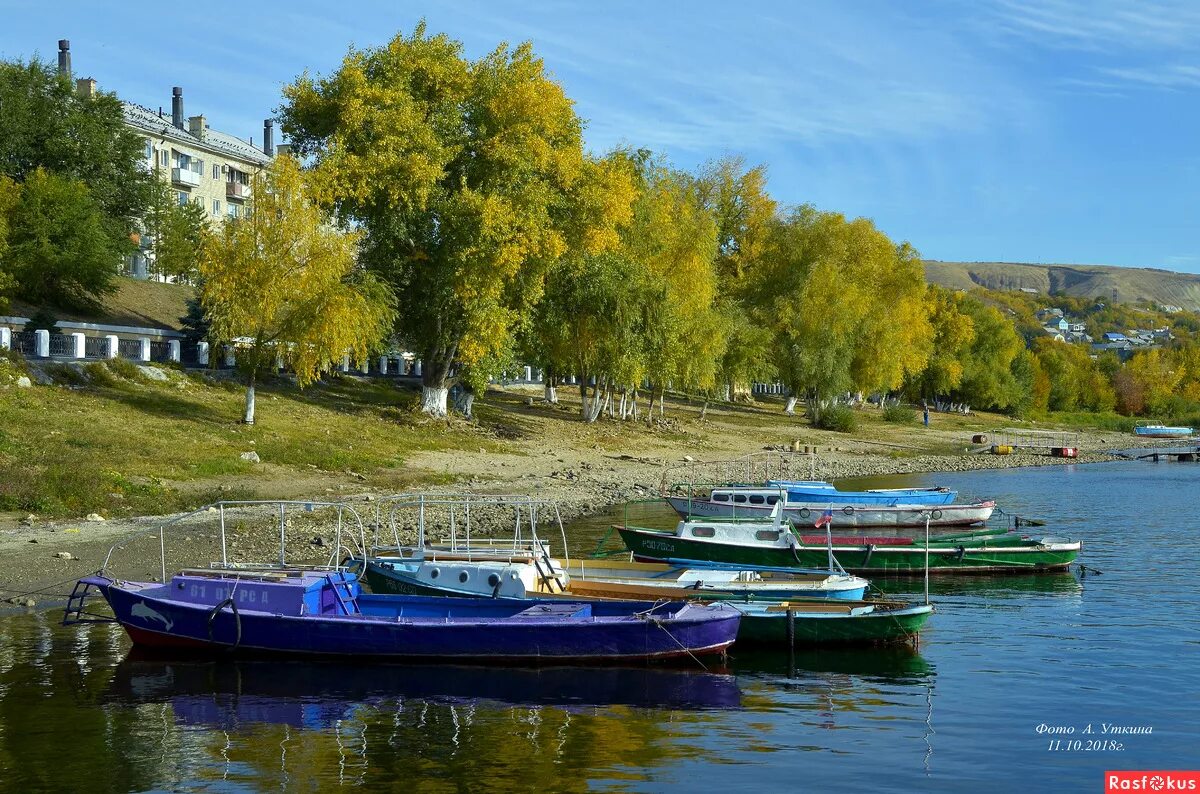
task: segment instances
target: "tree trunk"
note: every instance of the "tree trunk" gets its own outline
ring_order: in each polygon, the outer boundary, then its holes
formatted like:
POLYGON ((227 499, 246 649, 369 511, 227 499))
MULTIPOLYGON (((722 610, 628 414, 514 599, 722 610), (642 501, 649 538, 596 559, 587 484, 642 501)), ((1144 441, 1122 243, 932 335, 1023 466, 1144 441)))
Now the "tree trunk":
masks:
POLYGON ((581 417, 585 422, 589 422, 588 378, 584 375, 579 375, 579 385, 581 400, 581 417))
POLYGON ((449 350, 437 348, 427 351, 422 378, 422 398, 421 411, 435 417, 446 417, 448 390, 447 380, 456 349, 453 345, 449 350))
POLYGON ((547 403, 552 404, 558 404, 558 398, 556 389, 556 385, 552 382, 547 382, 544 386, 544 398, 547 403))
POLYGON ((255 374, 250 374, 245 397, 245 403, 244 424, 253 425, 255 421, 255 374))
POLYGON ((665 417, 665 387, 660 390, 659 399, 659 410, 660 420, 665 417))
POLYGON ((795 408, 797 401, 796 395, 788 396, 785 408, 785 414, 791 416, 795 416, 795 408))
POLYGON ((709 400, 706 398, 704 401, 702 409, 699 416, 700 421, 704 421, 706 419, 706 415, 707 409, 709 405, 709 400))
POLYGON ((460 397, 456 402, 456 408, 465 418, 473 418, 473 402, 475 398, 475 394, 472 390, 464 389, 460 397))
POLYGON ((648 424, 652 423, 655 399, 655 393, 652 387, 649 391, 647 418, 648 424))
POLYGON ((723 385, 722 401, 726 402, 730 402, 732 398, 733 393, 733 389, 732 384, 727 383, 723 385))

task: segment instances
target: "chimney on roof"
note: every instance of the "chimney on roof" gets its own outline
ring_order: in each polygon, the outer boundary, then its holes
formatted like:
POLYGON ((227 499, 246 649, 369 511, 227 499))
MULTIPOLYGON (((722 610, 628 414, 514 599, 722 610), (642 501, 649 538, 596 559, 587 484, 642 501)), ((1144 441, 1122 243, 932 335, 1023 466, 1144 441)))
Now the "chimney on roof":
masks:
POLYGON ((79 97, 85 99, 94 99, 97 92, 97 85, 95 79, 90 78, 82 78, 76 81, 76 89, 79 97))
POLYGON ((203 115, 189 117, 188 122, 188 130, 191 134, 199 139, 203 140, 205 136, 205 131, 208 125, 203 115))
POLYGON ((172 122, 174 126, 180 129, 184 129, 184 115, 182 87, 173 87, 172 92, 172 122))
POLYGON ((69 78, 71 75, 71 68, 70 45, 67 39, 58 40, 58 74, 69 78))
POLYGON ((273 122, 270 118, 263 121, 263 151, 266 156, 274 156, 273 129, 273 122))

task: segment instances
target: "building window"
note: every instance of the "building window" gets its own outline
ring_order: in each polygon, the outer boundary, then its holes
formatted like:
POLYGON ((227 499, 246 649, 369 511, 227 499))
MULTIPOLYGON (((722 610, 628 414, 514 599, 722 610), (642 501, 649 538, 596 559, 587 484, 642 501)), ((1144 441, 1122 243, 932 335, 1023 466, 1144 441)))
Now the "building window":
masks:
POLYGON ((181 191, 177 191, 177 201, 178 205, 182 207, 186 205, 188 201, 188 193, 181 191))
POLYGON ((216 180, 220 180, 220 166, 217 164, 213 164, 212 169, 212 179, 216 180))
POLYGON ((233 218, 239 217, 240 213, 240 209, 237 205, 233 204, 227 204, 227 213, 228 217, 233 218))
POLYGON ((212 216, 219 216, 221 211, 220 200, 217 199, 213 199, 212 204, 212 216))
POLYGON ((148 139, 145 142, 145 155, 147 160, 153 165, 155 159, 154 156, 154 151, 152 142, 148 139))
POLYGON ((167 150, 160 150, 160 165, 163 167, 167 167, 169 164, 169 154, 167 150))

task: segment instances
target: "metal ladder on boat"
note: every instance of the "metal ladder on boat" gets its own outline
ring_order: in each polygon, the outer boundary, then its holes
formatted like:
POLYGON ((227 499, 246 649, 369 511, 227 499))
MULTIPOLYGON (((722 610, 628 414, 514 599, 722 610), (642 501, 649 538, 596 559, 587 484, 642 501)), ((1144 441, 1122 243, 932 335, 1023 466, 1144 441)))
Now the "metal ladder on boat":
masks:
POLYGON ((353 595, 350 588, 350 582, 342 571, 328 573, 325 578, 331 586, 336 600, 345 615, 362 614, 357 600, 353 595))
POLYGON ((92 588, 96 586, 89 582, 77 581, 65 607, 62 625, 66 626, 87 623, 117 623, 116 618, 86 611, 85 606, 87 600, 92 594, 92 588))

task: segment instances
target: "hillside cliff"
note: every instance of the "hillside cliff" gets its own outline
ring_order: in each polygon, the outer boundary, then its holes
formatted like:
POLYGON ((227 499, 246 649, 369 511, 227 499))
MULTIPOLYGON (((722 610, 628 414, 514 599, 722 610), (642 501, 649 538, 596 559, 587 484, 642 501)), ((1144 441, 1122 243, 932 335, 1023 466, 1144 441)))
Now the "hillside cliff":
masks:
POLYGON ((1052 265, 994 262, 948 262, 928 260, 924 262, 927 281, 955 289, 984 288, 998 290, 1036 289, 1041 295, 1056 294, 1091 298, 1107 302, 1177 306, 1190 311, 1200 311, 1200 275, 1175 272, 1157 269, 1072 264, 1052 265))

